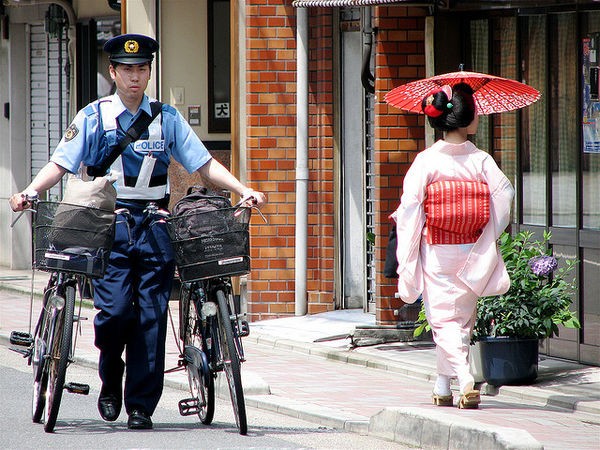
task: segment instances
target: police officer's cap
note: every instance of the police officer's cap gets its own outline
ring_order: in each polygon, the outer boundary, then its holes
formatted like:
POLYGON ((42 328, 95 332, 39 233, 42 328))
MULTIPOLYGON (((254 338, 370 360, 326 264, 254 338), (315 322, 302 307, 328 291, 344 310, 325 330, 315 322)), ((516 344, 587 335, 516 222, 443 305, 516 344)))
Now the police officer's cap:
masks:
POLYGON ((109 60, 112 62, 126 64, 140 64, 152 61, 154 56, 153 54, 158 50, 159 46, 158 42, 152 38, 144 35, 134 34, 124 34, 115 37, 107 41, 104 46, 104 50, 109 54, 109 60))

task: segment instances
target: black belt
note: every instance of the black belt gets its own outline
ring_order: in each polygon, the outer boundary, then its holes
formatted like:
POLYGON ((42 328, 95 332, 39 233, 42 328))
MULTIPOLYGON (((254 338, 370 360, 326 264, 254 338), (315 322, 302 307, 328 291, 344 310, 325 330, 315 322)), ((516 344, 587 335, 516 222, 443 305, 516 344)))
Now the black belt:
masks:
POLYGON ((140 209, 144 209, 151 203, 155 203, 159 208, 164 209, 168 209, 170 197, 168 193, 165 198, 159 199, 123 199, 117 198, 116 205, 117 203, 117 207, 125 208, 140 209))
MULTIPOLYGON (((167 184, 168 176, 167 174, 162 175, 152 176, 149 183, 148 187, 162 186, 167 184)), ((136 176, 124 176, 124 182, 125 186, 131 187, 135 187, 138 177, 136 176)))

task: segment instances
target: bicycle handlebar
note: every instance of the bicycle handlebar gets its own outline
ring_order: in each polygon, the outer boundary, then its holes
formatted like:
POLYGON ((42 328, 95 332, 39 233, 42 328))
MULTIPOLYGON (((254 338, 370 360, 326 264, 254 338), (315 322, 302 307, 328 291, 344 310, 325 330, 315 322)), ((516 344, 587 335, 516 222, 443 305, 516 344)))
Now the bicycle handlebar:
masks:
POLYGON ((247 207, 257 211, 262 218, 265 223, 267 223, 268 222, 266 218, 260 209, 257 205, 258 201, 257 201, 256 197, 250 194, 244 197, 237 203, 233 206, 234 208, 247 207))
POLYGON ((12 229, 17 222, 23 215, 27 211, 34 212, 36 211, 32 208, 33 204, 39 200, 39 195, 35 190, 30 193, 26 193, 22 194, 24 198, 21 204, 23 208, 12 222, 9 227, 12 229))

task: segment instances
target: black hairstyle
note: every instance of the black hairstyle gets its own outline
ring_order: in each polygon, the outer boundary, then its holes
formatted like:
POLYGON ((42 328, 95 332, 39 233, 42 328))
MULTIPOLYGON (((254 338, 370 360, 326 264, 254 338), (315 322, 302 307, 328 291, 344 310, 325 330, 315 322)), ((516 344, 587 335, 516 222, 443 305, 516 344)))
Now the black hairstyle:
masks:
POLYGON ((449 99, 444 89, 436 90, 423 99, 421 106, 428 118, 430 124, 434 129, 445 132, 466 127, 474 120, 476 112, 475 103, 473 96, 473 89, 467 83, 460 83, 452 86, 452 98, 449 99))
POLYGON ((115 69, 120 66, 132 66, 143 65, 147 63, 150 68, 152 69, 152 61, 144 61, 142 62, 129 64, 125 63, 121 63, 114 61, 109 61, 109 64, 115 68, 115 69))
POLYGON ((152 66, 152 61, 148 61, 137 63, 131 64, 123 63, 112 61, 109 62, 112 67, 116 69, 118 66, 125 65, 142 65, 147 64, 151 70, 152 66))

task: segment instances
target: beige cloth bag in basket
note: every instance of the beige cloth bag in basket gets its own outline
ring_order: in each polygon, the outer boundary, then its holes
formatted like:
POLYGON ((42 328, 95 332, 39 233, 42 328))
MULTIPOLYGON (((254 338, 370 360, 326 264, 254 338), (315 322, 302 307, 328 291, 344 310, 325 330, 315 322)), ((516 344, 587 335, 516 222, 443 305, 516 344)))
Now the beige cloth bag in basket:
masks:
POLYGON ((85 181, 70 174, 67 180, 66 187, 62 202, 82 206, 107 210, 114 211, 116 202, 117 193, 110 178, 106 177, 98 177, 90 181, 85 181))
POLYGON ((74 252, 76 247, 91 250, 99 248, 108 248, 112 240, 115 206, 117 193, 110 179, 106 177, 99 177, 91 181, 85 181, 73 176, 69 176, 62 202, 56 208, 48 237, 53 248, 60 251, 70 248, 74 252))

